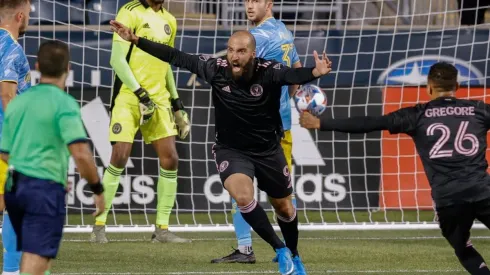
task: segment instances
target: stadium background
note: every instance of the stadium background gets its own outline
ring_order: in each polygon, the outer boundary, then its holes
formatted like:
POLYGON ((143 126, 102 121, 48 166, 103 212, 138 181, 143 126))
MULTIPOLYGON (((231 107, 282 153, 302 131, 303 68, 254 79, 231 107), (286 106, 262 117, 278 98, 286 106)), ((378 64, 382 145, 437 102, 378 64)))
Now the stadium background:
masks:
MULTIPOLYGON (((486 96, 487 72, 489 65, 489 31, 485 23, 461 27, 457 1, 347 1, 312 0, 308 1, 275 1, 276 18, 282 18, 293 32, 298 53, 304 66, 313 66, 312 51, 325 49, 333 63, 333 72, 317 83, 326 91, 330 107, 324 116, 339 117, 359 115, 378 115, 403 105, 424 100, 422 87, 430 65, 439 60, 454 62, 459 68, 463 93, 470 96, 486 96)), ((403 136, 390 137, 384 134, 351 135, 309 132, 294 124, 294 182, 300 209, 325 211, 357 211, 376 211, 380 209, 413 210, 426 210, 432 208, 427 182, 412 146, 403 136)), ((45 39, 60 39, 70 44, 72 73, 68 81, 69 93, 81 102, 84 122, 94 146, 94 150, 101 172, 108 163, 111 149, 107 139, 109 122, 108 109, 110 103, 113 74, 109 64, 112 35, 108 30, 107 21, 113 19, 118 7, 129 1, 121 0, 61 1, 33 0, 29 32, 21 40, 33 69, 38 44, 45 39)), ((192 132, 186 140, 177 142, 180 159, 176 213, 226 213, 230 208, 230 198, 221 186, 211 154, 214 133, 213 114, 209 86, 186 71, 174 70, 180 96, 189 111, 192 122, 192 132)), ((188 53, 213 54, 224 54, 227 39, 233 31, 247 27, 241 1, 166 1, 165 7, 178 18, 178 31, 175 46, 188 53)), ((121 187, 115 201, 116 209, 126 213, 153 213, 156 201, 154 191, 158 173, 158 162, 153 150, 137 139, 121 187)), ((90 211, 91 201, 82 181, 69 194, 67 203, 71 214, 90 211)), ((78 176, 72 164, 70 168, 70 179, 78 184, 78 176)), ((38 73, 32 72, 32 83, 38 82, 38 73)), ((263 194, 258 194, 261 203, 267 201, 263 194)), ((297 112, 293 109, 293 118, 297 118, 297 112)), ((211 214, 208 223, 214 223, 211 214)))
MULTIPOLYGON (((294 167, 293 172, 299 207, 300 235, 299 249, 310 274, 416 274, 464 274, 451 249, 438 231, 426 178, 411 141, 405 136, 389 136, 385 133, 354 135, 308 131, 297 126, 297 112, 293 110, 294 167), (331 231, 310 231, 306 229, 331 229, 331 231), (428 229, 424 230, 398 230, 394 229, 428 229)), ((474 1, 466 0, 462 10, 458 5, 459 0, 275 0, 275 16, 285 22, 293 33, 301 62, 312 67, 312 51, 325 49, 333 63, 334 71, 318 83, 328 94, 327 117, 382 114, 403 106, 426 100, 424 82, 430 65, 441 59, 457 65, 463 86, 457 95, 487 100, 490 31, 487 0, 474 1), (477 1, 483 8, 475 8, 477 1)), ((178 197, 170 227, 180 235, 194 240, 191 244, 149 244, 154 216, 158 161, 151 147, 143 145, 138 135, 108 225, 109 244, 98 247, 87 242, 93 221, 90 194, 72 162, 68 178, 76 184, 67 197, 66 232, 60 255, 53 269, 54 274, 276 274, 276 266, 271 263, 272 250, 254 234, 254 248, 258 262, 254 265, 210 265, 209 259, 225 255, 237 242, 231 228, 230 197, 221 188, 210 149, 214 139, 214 122, 209 86, 185 71, 174 70, 179 92, 192 119, 192 131, 187 139, 177 143, 180 159, 178 197)), ((109 109, 113 76, 109 61, 112 35, 107 24, 127 0, 32 0, 30 30, 18 41, 25 47, 32 70, 38 45, 46 39, 60 39, 70 44, 72 73, 68 81, 68 92, 81 102, 84 123, 91 140, 101 175, 109 161, 111 149, 108 139, 109 109)), ((227 39, 233 31, 248 28, 242 0, 165 0, 165 6, 178 20, 177 48, 189 53, 224 55, 227 39)), ((473 230, 471 239, 486 259, 490 258, 488 230, 473 230)), ((258 198, 274 218, 264 195, 259 193, 258 198)), ((34 85, 39 79, 39 74, 33 70, 31 79, 34 85)))

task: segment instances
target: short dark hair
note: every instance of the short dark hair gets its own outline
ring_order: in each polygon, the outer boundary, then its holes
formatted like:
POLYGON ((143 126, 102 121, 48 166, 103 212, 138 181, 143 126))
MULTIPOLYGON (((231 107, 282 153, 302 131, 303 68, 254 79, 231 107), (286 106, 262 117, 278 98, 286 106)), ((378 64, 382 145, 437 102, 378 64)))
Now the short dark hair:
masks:
POLYGON ((11 11, 16 9, 22 6, 23 5, 29 4, 32 2, 29 0, 0 0, 0 20, 2 19, 1 17, 8 17, 13 14, 12 13, 11 11))
POLYGON ((0 0, 0 9, 15 9, 25 4, 30 4, 31 1, 29 0, 0 0))
POLYGON ((53 77, 60 77, 64 73, 68 71, 70 57, 69 50, 68 46, 64 43, 56 40, 53 40, 42 43, 39 49, 37 56, 37 61, 39 65, 39 70, 42 76, 53 77))
POLYGON ((448 92, 456 90, 457 84, 458 71, 455 66, 445 62, 438 62, 431 66, 429 71, 428 78, 429 82, 433 85, 433 88, 442 92, 448 92))

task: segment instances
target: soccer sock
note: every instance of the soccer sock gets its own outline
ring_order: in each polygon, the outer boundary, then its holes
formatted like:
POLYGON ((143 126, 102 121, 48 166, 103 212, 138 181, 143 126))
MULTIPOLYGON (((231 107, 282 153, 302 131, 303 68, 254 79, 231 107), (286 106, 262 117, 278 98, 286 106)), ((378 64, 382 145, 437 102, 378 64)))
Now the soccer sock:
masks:
POLYGON ((177 170, 170 171, 160 168, 160 174, 157 187, 157 193, 158 197, 157 210, 156 224, 158 228, 164 229, 168 229, 168 226, 171 212, 175 202, 177 190, 177 170))
POLYGON ((277 217, 277 221, 282 233, 285 240, 287 246, 291 252, 293 256, 299 256, 297 248, 298 242, 299 233, 298 228, 298 220, 296 212, 296 208, 293 215, 293 216, 289 218, 285 218, 281 216, 276 213, 277 217))
POLYGON ((51 275, 50 271, 48 270, 46 271, 45 271, 44 275, 51 275))
POLYGON ((7 212, 4 212, 3 218, 2 237, 2 241, 4 250, 3 257, 3 271, 8 272, 18 272, 20 269, 20 262, 22 253, 19 251, 17 251, 17 238, 8 214, 7 212))
POLYGON ((244 219, 254 230, 258 235, 268 243, 276 250, 285 247, 285 245, 279 238, 275 232, 265 212, 262 207, 258 204, 255 199, 246 206, 239 206, 240 211, 244 219))
POLYGON ((238 243, 238 249, 241 253, 246 254, 250 254, 252 251, 251 245, 252 247, 251 229, 250 225, 246 222, 242 216, 235 200, 232 198, 232 213, 234 228, 238 243))
POLYGON ((96 218, 96 225, 105 225, 107 218, 109 212, 114 198, 120 183, 120 177, 124 169, 125 168, 117 168, 110 164, 107 168, 105 172, 103 177, 104 195, 106 204, 105 205, 105 212, 96 218))
POLYGON ((469 246, 459 252, 457 250, 456 254, 458 258, 463 266, 470 274, 475 275, 486 275, 490 274, 490 271, 485 263, 483 258, 476 250, 473 246, 469 246))

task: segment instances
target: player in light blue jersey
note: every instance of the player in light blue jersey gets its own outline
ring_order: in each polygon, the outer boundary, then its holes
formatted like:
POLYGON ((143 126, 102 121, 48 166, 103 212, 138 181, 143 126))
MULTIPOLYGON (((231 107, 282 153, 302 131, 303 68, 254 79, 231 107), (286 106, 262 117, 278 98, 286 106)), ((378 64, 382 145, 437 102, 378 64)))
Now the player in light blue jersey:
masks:
MULTIPOLYGON (((22 93, 31 86, 30 73, 30 67, 28 61, 21 45, 17 42, 18 38, 26 32, 29 20, 30 4, 30 0, 2 0, 0 3, 0 97, 1 101, 0 108, 0 137, 4 118, 4 112, 9 102, 18 94, 22 93)), ((21 253, 16 251, 16 236, 8 215, 5 210, 3 217, 2 235, 3 251, 3 275, 10 275, 19 274, 19 270, 21 253)), ((4 211, 5 207, 4 202, 4 190, 0 187, 0 211, 4 211)), ((0 182, 5 181, 6 175, 0 173, 0 182)), ((3 161, 0 165, 6 165, 3 161)))
MULTIPOLYGON (((256 53, 257 57, 280 62, 289 67, 297 68, 302 66, 294 44, 294 39, 292 34, 286 27, 284 23, 274 18, 272 12, 273 0, 245 0, 246 11, 248 19, 256 26, 250 30, 256 41, 256 53)), ((212 260, 212 263, 255 263, 256 259, 252 249, 251 228, 242 217, 235 201, 232 198, 232 210, 234 227, 238 242, 238 249, 234 250, 230 255, 220 258, 212 260)), ((292 166, 292 156, 291 111, 290 97, 294 95, 298 87, 296 84, 292 86, 284 86, 282 91, 280 111, 281 116, 285 133, 281 143, 290 171, 292 166)), ((297 251, 292 251, 296 274, 299 275, 306 274, 305 270, 297 251)), ((296 207, 296 200, 292 194, 293 205, 296 207)), ((298 223, 297 218, 290 222, 298 223)))

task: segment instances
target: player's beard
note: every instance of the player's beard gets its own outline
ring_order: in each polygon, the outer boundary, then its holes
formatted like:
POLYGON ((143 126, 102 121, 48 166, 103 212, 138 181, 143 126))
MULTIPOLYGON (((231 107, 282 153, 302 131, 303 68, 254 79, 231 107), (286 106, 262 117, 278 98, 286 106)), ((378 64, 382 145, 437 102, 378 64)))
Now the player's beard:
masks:
POLYGON ((231 69, 233 79, 238 82, 246 82, 251 79, 251 78, 253 74, 254 58, 252 56, 247 63, 243 66, 239 67, 242 69, 239 73, 235 73, 233 70, 233 63, 229 62, 231 66, 230 67, 230 71, 231 69))
POLYGON ((24 19, 20 27, 19 28, 19 37, 24 35, 26 33, 28 22, 27 18, 24 18, 24 19))
POLYGON ((163 4, 165 0, 151 0, 151 2, 153 2, 155 4, 163 4))

